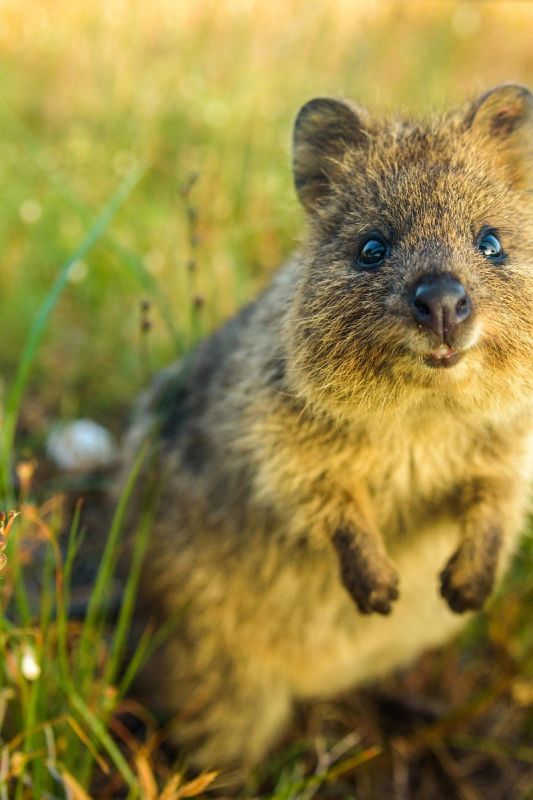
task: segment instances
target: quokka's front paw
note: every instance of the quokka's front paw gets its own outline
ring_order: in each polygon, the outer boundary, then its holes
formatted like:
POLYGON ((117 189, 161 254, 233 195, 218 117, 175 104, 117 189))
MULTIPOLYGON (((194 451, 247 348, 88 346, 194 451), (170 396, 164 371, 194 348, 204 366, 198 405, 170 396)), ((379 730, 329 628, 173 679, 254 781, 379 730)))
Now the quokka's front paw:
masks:
POLYGON ((375 612, 385 615, 391 614, 392 604, 399 596, 398 587, 398 574, 386 556, 366 543, 364 547, 357 546, 357 538, 350 533, 339 529, 334 535, 333 542, 339 558, 341 578, 343 584, 348 591, 362 613, 367 614, 375 612))
POLYGON ((495 576, 495 564, 484 563, 482 569, 474 563, 465 548, 459 548, 453 555, 440 575, 441 587, 441 594, 446 599, 451 610, 457 613, 462 613, 469 610, 480 610, 488 598, 494 586, 495 576))
POLYGON ((385 615, 391 614, 393 602, 398 599, 399 595, 398 585, 399 581, 396 571, 387 560, 383 559, 379 564, 373 563, 371 567, 367 567, 367 572, 359 582, 350 586, 345 583, 361 612, 367 614, 375 612, 385 615))

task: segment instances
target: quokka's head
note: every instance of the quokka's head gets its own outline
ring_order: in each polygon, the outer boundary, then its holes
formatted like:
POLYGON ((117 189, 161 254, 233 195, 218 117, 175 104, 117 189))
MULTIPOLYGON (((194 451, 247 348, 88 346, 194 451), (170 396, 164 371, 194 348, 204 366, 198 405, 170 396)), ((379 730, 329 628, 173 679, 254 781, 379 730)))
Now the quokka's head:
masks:
POLYGON ((463 110, 424 124, 376 119, 347 102, 330 99, 313 99, 300 110, 294 129, 294 175, 297 192, 309 218, 309 235, 304 246, 301 270, 287 328, 287 338, 294 379, 305 394, 343 407, 353 401, 389 404, 399 397, 431 395, 462 404, 530 401, 533 389, 533 96, 524 86, 506 85, 492 89, 463 110))

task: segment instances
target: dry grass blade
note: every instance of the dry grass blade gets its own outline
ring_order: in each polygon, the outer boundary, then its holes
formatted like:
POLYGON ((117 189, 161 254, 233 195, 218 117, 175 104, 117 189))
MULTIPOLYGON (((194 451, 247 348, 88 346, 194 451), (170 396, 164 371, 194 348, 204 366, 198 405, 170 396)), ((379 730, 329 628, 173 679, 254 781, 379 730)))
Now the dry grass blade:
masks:
POLYGON ((219 773, 215 771, 203 773, 203 774, 185 784, 180 788, 177 787, 173 795, 168 791, 170 786, 170 780, 161 796, 160 800, 181 800, 181 798, 190 798, 198 796, 210 786, 219 773))
POLYGON ((9 752, 14 753, 22 744, 27 736, 32 735, 40 731, 44 730, 45 727, 52 727, 69 721, 69 717, 67 714, 63 714, 53 719, 37 724, 31 728, 26 728, 11 739, 7 743, 4 749, 5 751, 6 747, 9 752))
POLYGON ((75 718, 70 715, 66 719, 67 722, 81 741, 90 752, 101 771, 105 774, 110 774, 110 768, 106 762, 95 747, 93 743, 78 723, 75 718))
POLYGON ((75 778, 68 772, 64 769, 60 769, 59 774, 62 781, 68 793, 68 797, 72 800, 93 800, 85 791, 75 778))
POLYGON ((355 755, 344 760, 329 770, 328 777, 328 781, 332 781, 365 763, 379 756, 383 753, 383 748, 377 745, 375 745, 355 755))
POLYGON ((179 785, 181 782, 181 776, 179 773, 174 775, 169 779, 164 788, 158 799, 159 800, 174 800, 178 797, 179 785))
POLYGON ((147 752, 145 748, 140 748, 134 757, 134 762, 138 779, 141 797, 145 800, 157 800, 158 796, 158 791, 157 782, 153 772, 147 752))

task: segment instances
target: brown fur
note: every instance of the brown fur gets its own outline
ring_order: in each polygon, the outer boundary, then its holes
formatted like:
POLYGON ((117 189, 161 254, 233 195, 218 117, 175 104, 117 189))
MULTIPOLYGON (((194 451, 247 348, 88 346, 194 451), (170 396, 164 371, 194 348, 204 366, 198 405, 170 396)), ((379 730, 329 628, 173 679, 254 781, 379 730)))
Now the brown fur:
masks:
POLYGON ((149 704, 176 718, 176 740, 189 748, 196 763, 203 766, 250 765, 260 760, 288 720, 293 699, 326 696, 381 674, 455 633, 465 619, 454 612, 481 608, 512 553, 525 520, 532 471, 533 337, 533 232, 530 180, 533 102, 526 88, 507 86, 489 92, 466 109, 426 124, 373 119, 347 102, 315 100, 301 110, 295 129, 295 183, 309 217, 309 232, 301 252, 285 265, 262 295, 182 362, 163 373, 143 402, 129 440, 126 461, 147 436, 152 440, 151 467, 156 477, 158 508, 141 587, 142 611, 162 622, 175 616, 175 628, 146 669, 140 685, 149 704), (423 275, 453 274, 467 290, 474 312, 453 334, 453 345, 464 356, 448 369, 429 364, 427 353, 440 344, 435 333, 416 323, 409 304, 410 287, 423 275), (357 270, 353 260, 365 235, 378 228, 391 242, 391 253, 379 270, 357 270), (508 257, 502 265, 491 264, 474 246, 479 231, 486 225, 497 230, 508 257))

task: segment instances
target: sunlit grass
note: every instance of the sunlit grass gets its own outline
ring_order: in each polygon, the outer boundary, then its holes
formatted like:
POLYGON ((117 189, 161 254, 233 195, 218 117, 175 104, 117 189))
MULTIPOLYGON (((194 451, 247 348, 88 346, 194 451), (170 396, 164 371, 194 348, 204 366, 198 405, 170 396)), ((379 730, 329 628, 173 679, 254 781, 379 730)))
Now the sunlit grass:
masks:
MULTIPOLYGON (((110 627, 111 599, 109 592, 121 543, 125 510, 142 462, 140 458, 132 471, 113 519, 94 587, 90 591, 84 624, 68 619, 72 570, 81 542, 79 507, 74 515, 64 551, 58 537, 64 522, 62 498, 56 497, 37 507, 25 493, 21 496, 19 529, 8 534, 12 539, 7 568, 0 587, 1 612, 0 638, 3 660, 0 666, 0 797, 21 800, 68 797, 81 800, 91 796, 96 772, 99 797, 159 798, 158 784, 168 800, 195 796, 215 778, 209 774, 201 775, 196 788, 185 780, 182 771, 176 770, 166 779, 154 773, 149 741, 144 745, 129 734, 116 717, 128 682, 119 679, 119 661, 123 654, 146 541, 148 518, 133 539, 133 565, 126 582, 124 597, 116 623, 110 627), (41 564, 38 588, 27 589, 25 581, 41 564)), ((139 667, 147 653, 146 638, 142 635, 137 650, 130 655, 139 667)), ((24 490, 30 489, 31 469, 24 490)))

